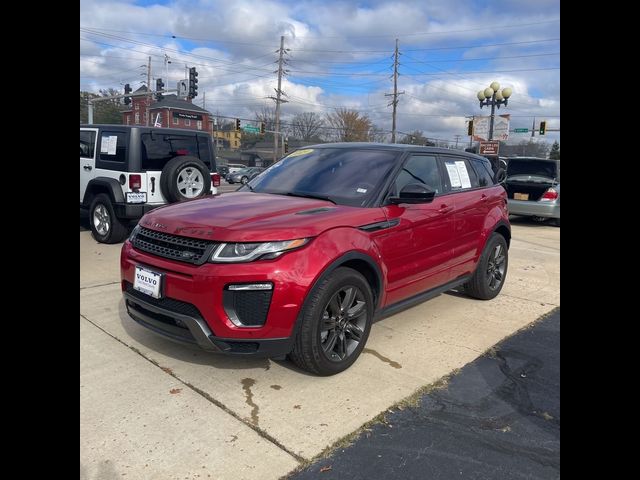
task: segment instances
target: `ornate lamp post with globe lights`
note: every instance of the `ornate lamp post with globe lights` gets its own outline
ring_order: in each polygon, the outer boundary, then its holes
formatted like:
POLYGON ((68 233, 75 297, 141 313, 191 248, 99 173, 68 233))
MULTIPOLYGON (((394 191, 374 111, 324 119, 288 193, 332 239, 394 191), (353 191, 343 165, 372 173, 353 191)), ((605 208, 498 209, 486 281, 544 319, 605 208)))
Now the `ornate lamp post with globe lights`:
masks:
POLYGON ((509 97, 512 95, 512 88, 505 88, 500 91, 500 84, 495 81, 490 84, 490 86, 478 92, 477 97, 480 102, 480 109, 484 106, 491 106, 489 137, 489 141, 493 140, 494 120, 496 107, 499 109, 501 105, 507 106, 509 97))

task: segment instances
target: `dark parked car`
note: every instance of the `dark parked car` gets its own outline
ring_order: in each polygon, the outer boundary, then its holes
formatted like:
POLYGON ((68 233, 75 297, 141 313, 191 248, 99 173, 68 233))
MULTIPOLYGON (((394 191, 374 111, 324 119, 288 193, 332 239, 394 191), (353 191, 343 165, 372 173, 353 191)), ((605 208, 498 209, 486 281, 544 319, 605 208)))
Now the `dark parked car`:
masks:
POLYGON ((560 226, 560 160, 529 157, 512 157, 508 159, 505 185, 508 195, 508 203, 509 213, 513 215, 528 216, 540 220, 552 219, 556 225, 560 226))
POLYGON ((209 351, 240 355, 280 356, 285 354, 300 367, 320 375, 333 375, 346 369, 356 360, 366 344, 374 318, 387 315, 461 285, 469 296, 486 300, 496 297, 505 283, 510 235, 505 189, 494 180, 488 160, 476 155, 439 148, 367 143, 343 143, 311 146, 288 155, 237 191, 169 206, 145 214, 122 248, 120 265, 123 294, 127 311, 134 321, 170 339, 195 344, 209 351))
POLYGON ((225 177, 228 183, 232 184, 235 183, 240 183, 245 184, 247 183, 258 175, 266 169, 259 167, 249 167, 229 174, 225 177))

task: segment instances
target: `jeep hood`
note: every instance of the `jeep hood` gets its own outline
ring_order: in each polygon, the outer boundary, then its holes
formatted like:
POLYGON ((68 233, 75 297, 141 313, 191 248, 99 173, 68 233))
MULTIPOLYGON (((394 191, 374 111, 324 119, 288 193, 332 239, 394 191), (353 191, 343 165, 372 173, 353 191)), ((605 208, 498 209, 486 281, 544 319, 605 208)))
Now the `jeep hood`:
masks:
POLYGON ((234 192, 170 205, 158 208, 146 214, 139 222, 143 227, 171 234, 208 240, 236 242, 273 241, 316 236, 328 229, 339 227, 356 227, 385 220, 384 214, 380 208, 364 208, 336 205, 328 201, 272 194, 245 192, 234 192))

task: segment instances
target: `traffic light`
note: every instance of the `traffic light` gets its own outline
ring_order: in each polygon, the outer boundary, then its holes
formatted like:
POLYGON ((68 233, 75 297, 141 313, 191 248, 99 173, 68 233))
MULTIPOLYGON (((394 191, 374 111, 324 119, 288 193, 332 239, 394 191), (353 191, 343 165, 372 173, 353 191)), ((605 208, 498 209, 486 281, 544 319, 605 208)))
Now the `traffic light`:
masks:
POLYGON ((468 124, 468 136, 472 136, 473 134, 473 120, 470 120, 468 124))
POLYGON ((197 96, 197 88, 198 78, 197 80, 198 73, 195 67, 190 67, 192 68, 189 68, 189 98, 193 98, 197 96))
POLYGON ((284 144, 284 153, 288 153, 289 149, 289 146, 287 141, 285 141, 284 144))
MULTIPOLYGON (((161 78, 157 78, 159 79, 156 79, 156 91, 159 92, 160 92, 165 89, 164 88, 165 85, 161 78)), ((163 98, 163 94, 161 93, 156 93, 156 96, 157 100, 161 100, 163 98)))
MULTIPOLYGON (((125 84, 124 89, 124 94, 126 95, 130 93, 131 93, 132 89, 131 90, 130 84, 125 84)), ((131 104, 131 97, 124 97, 124 104, 127 105, 131 104)))
MULTIPOLYGON (((156 79, 156 91, 159 92, 163 90, 165 85, 161 78, 157 78, 159 79, 156 79)), ((156 99, 159 101, 163 99, 163 94, 161 93, 156 93, 156 99)))
POLYGON ((260 134, 265 134, 266 129, 265 122, 261 122, 260 125, 260 134))
POLYGON ((235 119, 235 129, 236 131, 240 131, 241 129, 241 120, 239 119, 235 119))
POLYGON ((539 127, 539 135, 545 135, 546 129, 546 121, 541 121, 539 127))

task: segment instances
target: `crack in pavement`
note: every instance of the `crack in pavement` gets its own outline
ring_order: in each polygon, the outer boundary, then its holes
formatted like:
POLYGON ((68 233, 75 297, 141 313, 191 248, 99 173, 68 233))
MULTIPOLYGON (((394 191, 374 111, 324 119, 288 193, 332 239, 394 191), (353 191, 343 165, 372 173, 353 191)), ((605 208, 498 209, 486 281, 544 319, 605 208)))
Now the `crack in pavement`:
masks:
POLYGON ((147 361, 151 363, 189 388, 245 425, 250 428, 260 436, 288 454, 301 464, 306 464, 309 460, 301 456, 290 450, 264 430, 253 424, 240 416, 224 404, 214 398, 206 392, 176 375, 171 369, 162 367, 158 362, 148 357, 135 347, 128 344, 89 319, 84 314, 79 314, 82 318, 115 340, 139 355, 147 361))
POLYGON ((121 281, 113 281, 115 282, 110 282, 102 284, 86 286, 84 287, 81 286, 80 289, 81 290, 87 289, 100 287, 112 285, 121 283, 119 282, 121 281))

